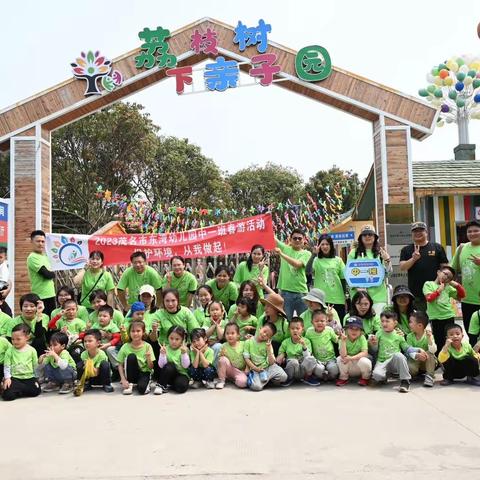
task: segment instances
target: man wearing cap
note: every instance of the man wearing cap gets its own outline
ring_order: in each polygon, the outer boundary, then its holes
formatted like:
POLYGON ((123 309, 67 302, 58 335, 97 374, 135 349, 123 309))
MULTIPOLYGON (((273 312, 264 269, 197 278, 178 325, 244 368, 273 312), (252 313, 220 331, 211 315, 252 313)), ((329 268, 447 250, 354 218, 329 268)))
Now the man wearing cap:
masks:
POLYGON ((294 229, 290 235, 290 246, 276 239, 277 248, 275 250, 280 256, 280 267, 278 283, 278 287, 285 302, 285 311, 289 320, 293 317, 294 311, 298 316, 306 310, 306 306, 302 298, 304 294, 308 292, 306 273, 306 266, 312 253, 303 248, 305 239, 304 234, 300 229, 294 229))
POLYGON ((448 265, 448 260, 444 248, 440 244, 428 241, 427 225, 423 222, 414 222, 411 227, 413 243, 402 248, 400 255, 400 271, 408 271, 408 285, 415 298, 415 305, 417 309, 426 312, 426 301, 422 292, 423 286, 426 281, 432 281, 436 279, 438 270, 443 266, 448 265))
POLYGON ((479 315, 471 316, 476 312, 480 310, 480 222, 476 220, 471 220, 466 225, 466 234, 469 242, 464 244, 459 245, 452 260, 452 266, 456 270, 457 274, 461 273, 462 277, 462 285, 466 291, 466 295, 462 300, 462 314, 464 326, 469 336, 469 343, 474 346, 480 333, 480 328, 479 315))

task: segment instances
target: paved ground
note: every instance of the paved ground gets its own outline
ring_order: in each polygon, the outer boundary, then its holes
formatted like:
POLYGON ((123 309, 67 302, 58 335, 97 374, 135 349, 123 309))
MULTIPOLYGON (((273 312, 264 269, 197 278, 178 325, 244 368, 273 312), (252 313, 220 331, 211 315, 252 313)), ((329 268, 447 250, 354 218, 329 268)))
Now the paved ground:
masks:
POLYGON ((183 395, 169 393, 160 397, 122 396, 119 391, 109 395, 99 391, 86 392, 81 398, 64 397, 55 393, 42 395, 38 398, 0 403, 0 479, 5 480, 27 478, 33 480, 86 479, 125 480, 179 478, 183 480, 207 478, 216 479, 348 479, 480 479, 480 388, 460 385, 427 389, 416 383, 408 394, 398 394, 395 382, 380 388, 363 388, 353 385, 341 389, 328 385, 314 388, 300 385, 284 389, 272 388, 259 393, 238 390, 231 386, 222 391, 189 391, 183 395))

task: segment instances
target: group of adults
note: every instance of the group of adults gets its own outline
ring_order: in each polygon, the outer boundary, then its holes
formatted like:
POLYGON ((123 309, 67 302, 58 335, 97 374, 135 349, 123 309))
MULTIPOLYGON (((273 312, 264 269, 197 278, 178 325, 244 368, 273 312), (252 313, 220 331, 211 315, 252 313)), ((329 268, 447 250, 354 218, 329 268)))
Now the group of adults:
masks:
MULTIPOLYGON (((312 252, 306 248, 307 238, 300 229, 294 229, 286 242, 277 240, 275 251, 280 257, 280 267, 277 287, 283 301, 283 309, 289 319, 295 314, 300 316, 307 308, 304 298, 310 286, 323 291, 325 303, 334 307, 341 319, 346 314, 346 299, 355 292, 348 288, 344 277, 345 263, 336 253, 332 239, 328 234, 322 235, 312 252)), ((426 304, 422 289, 426 281, 435 280, 438 269, 449 264, 461 275, 466 294, 462 301, 463 322, 467 333, 472 314, 480 309, 480 222, 474 220, 467 223, 466 232, 468 242, 459 246, 450 264, 441 244, 429 241, 427 225, 421 221, 411 224, 412 243, 402 248, 400 256, 400 269, 408 273, 408 288, 403 292, 415 298, 415 309, 426 311, 426 304)), ((91 292, 101 289, 107 293, 108 303, 114 306, 114 297, 116 292, 120 308, 126 311, 137 300, 142 286, 150 285, 155 292, 157 306, 162 307, 162 289, 167 288, 177 288, 182 306, 191 307, 198 286, 196 277, 185 268, 185 261, 180 257, 173 257, 170 270, 163 278, 148 262, 143 252, 134 252, 131 257, 131 265, 123 272, 116 288, 111 274, 105 269, 103 252, 91 252, 88 264, 74 279, 80 290, 79 303, 89 309, 91 292)), ((37 294, 43 301, 46 313, 50 314, 56 307, 55 277, 45 253, 45 233, 38 230, 31 233, 32 251, 28 257, 27 263, 32 292, 37 294)), ((254 245, 247 261, 240 264, 232 278, 216 278, 209 282, 217 295, 234 303, 238 292, 229 285, 247 280, 253 281, 261 294, 269 276, 268 267, 265 263, 265 251, 261 245, 254 245), (259 282, 259 276, 265 280, 259 282)), ((348 254, 348 258, 380 258, 387 272, 392 269, 390 255, 381 245, 379 237, 372 225, 365 225, 361 230, 355 245, 348 254)), ((368 292, 373 301, 375 311, 380 313, 389 301, 386 282, 379 286, 368 288, 368 292)))

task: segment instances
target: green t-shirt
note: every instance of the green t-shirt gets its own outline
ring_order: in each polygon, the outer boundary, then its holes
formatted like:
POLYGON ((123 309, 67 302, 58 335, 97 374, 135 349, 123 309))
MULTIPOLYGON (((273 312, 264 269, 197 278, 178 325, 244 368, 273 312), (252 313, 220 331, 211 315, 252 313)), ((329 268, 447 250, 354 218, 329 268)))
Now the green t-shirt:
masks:
MULTIPOLYGON (((77 313, 77 317, 84 321, 86 323, 87 323, 89 319, 89 315, 88 311, 84 306, 80 305, 79 304, 77 313)), ((60 307, 52 311, 51 315, 50 316, 51 320, 53 318, 61 312, 62 308, 60 307)))
POLYGON ((381 329, 376 335, 378 342, 378 347, 377 362, 384 362, 389 359, 395 354, 407 349, 408 345, 404 338, 400 335, 398 335, 395 331, 386 333, 381 329))
MULTIPOLYGON (((75 371, 76 369, 76 365, 74 361, 69 352, 65 349, 59 354, 60 359, 65 360, 67 361, 69 366, 71 366, 75 371)), ((50 356, 46 356, 43 361, 44 366, 45 365, 49 364, 50 365, 54 368, 58 368, 58 365, 53 357, 50 356)))
MULTIPOLYGON (((282 317, 278 317, 276 321, 270 323, 274 323, 277 330, 276 334, 270 340, 280 343, 286 338, 290 336, 287 319, 282 317)), ((258 335, 259 331, 268 320, 264 314, 259 320, 257 324, 256 336, 258 335)))
POLYGON ((409 334, 411 331, 409 325, 409 319, 407 314, 405 313, 400 313, 398 324, 398 328, 399 328, 403 331, 405 335, 409 334))
POLYGON ((91 328, 94 329, 98 329, 101 333, 102 337, 101 342, 103 344, 109 343, 111 340, 111 335, 109 334, 120 333, 120 329, 112 319, 107 326, 102 327, 99 323, 92 324, 91 328))
MULTIPOLYGON (((303 358, 304 353, 303 349, 303 345, 300 343, 294 343, 291 338, 285 338, 281 344, 279 350, 279 354, 285 355, 287 359, 295 359, 299 360, 303 358)), ((304 340, 306 349, 310 352, 312 352, 312 345, 309 339, 305 338, 304 340)))
POLYGON ((158 342, 161 344, 166 344, 168 331, 173 326, 181 326, 186 329, 189 334, 194 328, 199 328, 200 326, 192 312, 187 308, 182 306, 178 312, 174 313, 170 313, 165 309, 161 309, 156 312, 155 313, 152 320, 158 322, 159 326, 158 331, 158 342))
POLYGON ((461 247, 460 259, 458 253, 460 250, 458 247, 452 260, 452 265, 458 270, 457 266, 459 266, 462 274, 462 285, 466 291, 466 296, 461 301, 470 304, 480 305, 480 266, 475 265, 473 261, 470 259, 472 255, 476 256, 480 256, 480 246, 474 246, 469 242, 461 247))
POLYGON ((10 342, 4 337, 0 337, 0 365, 3 365, 6 352, 11 347, 13 348, 10 342))
POLYGON ((340 257, 326 258, 318 258, 318 257, 313 260, 312 271, 314 278, 314 287, 322 290, 325 294, 326 303, 335 304, 345 304, 345 296, 341 280, 344 279, 344 275, 345 265, 343 261, 340 257))
MULTIPOLYGON (((369 318, 365 318, 359 317, 362 319, 363 331, 365 336, 372 334, 374 334, 381 329, 381 324, 379 315, 375 315, 369 318)), ((343 320, 344 327, 348 318, 350 318, 350 314, 346 314, 343 320)))
POLYGON ((10 323, 13 319, 8 315, 1 311, 0 312, 0 336, 8 334, 7 333, 7 328, 10 323))
POLYGON ((122 346, 119 351, 117 358, 118 362, 123 364, 127 358, 130 354, 134 354, 137 359, 140 371, 145 372, 149 372, 153 371, 153 367, 151 370, 148 365, 146 355, 149 351, 153 363, 155 361, 155 357, 152 346, 148 342, 143 342, 143 344, 138 348, 133 347, 132 343, 127 343, 122 346))
POLYGON ((247 319, 243 319, 239 316, 235 316, 232 320, 237 324, 240 330, 240 339, 244 341, 246 334, 255 335, 257 330, 258 324, 258 320, 256 316, 250 315, 247 319), (253 328, 246 328, 251 327, 253 328))
MULTIPOLYGON (((430 320, 443 320, 455 317, 455 312, 450 299, 453 298, 457 298, 457 291, 452 285, 446 285, 438 298, 431 302, 427 302, 427 313, 430 320)), ((439 284, 434 281, 426 281, 423 287, 423 293, 425 296, 436 291, 439 287, 439 284)))
MULTIPOLYGON (((385 281, 378 287, 370 287, 366 289, 373 301, 373 303, 387 303, 388 296, 387 295, 387 289, 385 281)), ((369 248, 366 252, 366 256, 362 258, 358 257, 355 261, 361 261, 364 259, 365 261, 370 260, 375 258, 372 251, 369 248)), ((348 259, 355 259, 355 254, 356 250, 355 248, 350 251, 348 255, 348 259)), ((350 297, 351 299, 358 289, 353 288, 350 288, 350 297)))
POLYGON ((93 358, 88 355, 90 354, 86 350, 81 353, 81 360, 85 362, 87 359, 91 358, 93 361, 94 368, 99 368, 100 364, 104 361, 108 361, 108 358, 106 354, 103 350, 98 349, 97 352, 93 358))
POLYGON ((197 307, 193 312, 194 316, 196 320, 199 325, 203 325, 207 316, 204 307, 197 307))
MULTIPOLYGON (((250 272, 248 269, 247 262, 243 260, 236 268, 233 280, 238 286, 245 281, 249 280, 253 282, 256 286, 260 298, 264 298, 264 293, 263 288, 259 285, 258 280, 260 276, 260 272, 258 264, 252 264, 252 268, 250 272)), ((264 265, 261 274, 264 280, 265 284, 267 284, 269 275, 269 269, 267 265, 264 265)))
POLYGON ((480 324, 479 311, 477 311, 473 313, 471 317, 470 322, 468 333, 472 335, 479 335, 480 333, 480 324))
POLYGON ((318 361, 325 362, 336 359, 334 347, 334 343, 338 343, 338 338, 334 331, 331 327, 327 326, 322 332, 316 332, 312 326, 306 331, 306 338, 310 340, 312 347, 312 354, 318 361))
MULTIPOLYGON (((264 313, 264 307, 262 303, 258 301, 257 305, 256 314, 255 316, 257 319, 261 317, 264 313)), ((228 312, 227 316, 228 320, 232 320, 237 311, 237 305, 233 304, 228 311, 228 312)))
MULTIPOLYGON (((191 273, 185 270, 180 277, 176 277, 172 272, 171 278, 170 287, 171 288, 177 289, 179 293, 180 303, 182 306, 186 306, 187 298, 189 293, 193 294, 197 291, 198 283, 196 277, 191 273)), ((164 276, 163 283, 163 288, 167 288, 167 280, 164 276)))
POLYGON ((298 293, 308 293, 306 274, 306 266, 312 253, 307 250, 303 249, 297 251, 290 246, 278 240, 277 239, 276 243, 283 253, 290 257, 303 263, 303 267, 296 269, 285 260, 280 257, 280 266, 279 277, 277 287, 281 290, 298 293))
POLYGON ((51 266, 46 254, 40 254, 32 251, 27 258, 28 275, 31 283, 31 292, 37 294, 41 299, 45 299, 55 297, 55 287, 53 279, 47 279, 37 272, 44 266, 51 272, 51 266))
MULTIPOLYGON (((183 367, 181 363, 181 359, 182 353, 180 348, 176 349, 172 349, 169 344, 166 347, 166 355, 167 361, 173 363, 179 373, 188 376, 188 372, 187 368, 183 367)), ((188 356, 188 351, 187 354, 188 356)))
MULTIPOLYGON (((117 326, 119 329, 124 323, 124 318, 122 313, 118 310, 114 309, 113 317, 113 321, 117 326)), ((89 320, 92 326, 92 328, 97 328, 92 325, 98 325, 98 312, 95 310, 89 314, 89 320)))
MULTIPOLYGON (((213 365, 215 355, 213 349, 209 348, 207 348, 204 354, 205 359, 208 361, 210 366, 213 365)), ((192 350, 189 355, 191 364, 193 367, 193 362, 196 357, 196 353, 192 350)), ((201 364, 199 362, 199 367, 203 368, 201 364)))
MULTIPOLYGON (((31 329, 30 340, 34 337, 34 333, 36 321, 36 316, 32 322, 24 318, 23 315, 19 315, 10 320, 6 325, 5 328, 6 333, 4 334, 8 337, 11 337, 13 328, 17 325, 24 323, 31 329)), ((41 322, 43 327, 47 331, 49 320, 47 314, 42 314, 42 318, 41 322)))
MULTIPOLYGON (((312 321, 312 316, 313 312, 309 309, 306 309, 300 316, 300 318, 302 318, 304 322, 304 333, 309 328, 313 326, 312 321)), ((340 320, 337 311, 333 308, 332 307, 333 319, 333 320, 340 324, 340 320)))
POLYGON ((347 335, 346 344, 346 350, 348 356, 353 356, 357 355, 362 352, 368 352, 368 345, 366 337, 364 335, 360 335, 356 340, 352 342, 347 335))
POLYGON ((429 345, 428 342, 428 338, 426 334, 424 333, 422 337, 418 340, 415 334, 416 333, 411 332, 407 334, 406 338, 406 342, 409 346, 417 348, 420 348, 426 352, 428 352, 429 345))
MULTIPOLYGON (((204 328, 206 332, 212 325, 211 317, 207 316, 209 317, 205 317, 205 320, 201 328, 204 328)), ((218 337, 216 328, 215 328, 209 338, 209 341, 218 341, 218 337)), ((224 319, 220 322, 220 326, 224 329, 228 319, 224 319)))
POLYGON ((86 330, 86 325, 83 321, 78 318, 73 319, 72 321, 68 321, 67 319, 63 318, 57 322, 57 329, 60 330, 64 327, 66 327, 69 334, 73 335, 77 335, 86 330))
POLYGON ((226 284, 224 288, 218 289, 217 283, 215 279, 211 279, 206 284, 212 288, 213 294, 213 298, 217 301, 222 302, 224 306, 227 311, 232 303, 236 302, 238 295, 238 291, 237 287, 235 283, 231 281, 226 284))
POLYGON ((462 342, 460 351, 457 350, 451 346, 448 348, 448 352, 451 357, 457 360, 461 360, 467 357, 475 357, 476 355, 472 347, 469 343, 463 342, 462 342))
POLYGON ((244 353, 243 351, 244 358, 248 358, 257 367, 265 369, 269 367, 267 348, 266 342, 258 342, 256 338, 253 337, 245 341, 244 348, 244 353))
POLYGON ((4 359, 4 367, 10 367, 11 377, 19 379, 29 379, 35 377, 35 369, 38 363, 38 357, 35 349, 29 345, 28 345, 21 350, 16 349, 13 346, 6 351, 4 359))
POLYGON ((128 296, 127 300, 129 305, 131 305, 138 300, 139 291, 142 286, 147 284, 153 286, 155 290, 162 288, 162 279, 157 271, 152 266, 146 266, 144 273, 138 274, 133 267, 128 267, 123 273, 117 286, 118 290, 128 290, 128 296))
POLYGON ((87 269, 83 277, 81 288, 81 305, 87 308, 91 308, 91 304, 89 298, 90 294, 95 290, 101 290, 107 293, 115 288, 113 278, 110 272, 106 271, 101 271, 94 273, 89 269, 87 269), (98 283, 96 283, 98 279, 98 283), (100 275, 101 277, 99 280, 100 275))
POLYGON ((232 347, 229 343, 224 343, 221 350, 221 354, 230 360, 232 366, 238 369, 243 371, 245 369, 246 365, 243 353, 244 353, 244 347, 245 345, 243 341, 239 341, 235 347, 232 347))
MULTIPOLYGON (((149 311, 145 311, 143 319, 143 321, 145 325, 145 333, 149 335, 152 330, 152 325, 154 321, 156 321, 157 317, 156 315, 158 311, 157 309, 154 313, 150 313, 149 311)), ((131 314, 130 310, 125 317, 123 321, 123 325, 127 331, 129 331, 128 330, 133 319, 131 315, 131 314)))

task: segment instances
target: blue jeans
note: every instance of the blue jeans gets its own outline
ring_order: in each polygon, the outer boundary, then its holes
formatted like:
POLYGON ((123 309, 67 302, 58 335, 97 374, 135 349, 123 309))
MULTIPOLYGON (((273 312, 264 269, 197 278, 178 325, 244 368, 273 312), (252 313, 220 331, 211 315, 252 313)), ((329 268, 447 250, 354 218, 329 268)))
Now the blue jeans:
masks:
POLYGON ((62 369, 58 367, 56 369, 49 364, 45 364, 45 377, 50 381, 54 382, 58 384, 69 383, 73 383, 76 379, 76 371, 69 364, 66 369, 62 369))
POLYGON ((195 381, 214 381, 216 374, 216 369, 212 366, 205 368, 201 367, 195 368, 192 366, 188 367, 188 372, 191 378, 195 381))
POLYGON ((293 292, 281 290, 281 295, 284 300, 284 309, 287 315, 287 319, 290 320, 293 316, 295 311, 297 316, 300 316, 303 312, 307 310, 307 306, 302 299, 306 294, 306 293, 293 292))

